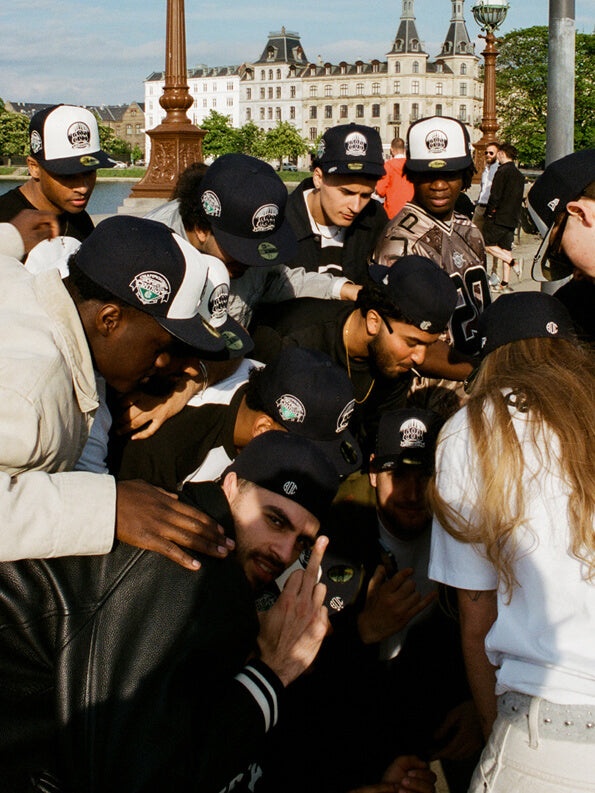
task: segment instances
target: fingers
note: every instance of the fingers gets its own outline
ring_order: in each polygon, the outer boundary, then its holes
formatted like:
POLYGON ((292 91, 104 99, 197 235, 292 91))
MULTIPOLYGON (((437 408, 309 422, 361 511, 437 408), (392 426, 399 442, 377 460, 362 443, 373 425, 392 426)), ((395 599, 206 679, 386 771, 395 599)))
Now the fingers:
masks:
POLYGON ((328 537, 322 535, 317 538, 312 550, 304 575, 302 585, 302 589, 312 590, 316 585, 320 576, 320 568, 324 554, 329 542, 328 537))

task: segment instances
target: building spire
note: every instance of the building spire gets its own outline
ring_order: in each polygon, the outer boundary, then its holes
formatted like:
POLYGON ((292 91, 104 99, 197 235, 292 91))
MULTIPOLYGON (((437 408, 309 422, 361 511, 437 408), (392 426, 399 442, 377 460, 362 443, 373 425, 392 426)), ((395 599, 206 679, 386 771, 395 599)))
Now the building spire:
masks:
POLYGON ((414 0, 403 0, 401 19, 398 30, 391 53, 423 53, 422 45, 416 28, 414 8, 414 0))
POLYGON ((448 31, 442 47, 440 55, 446 56, 474 55, 474 46, 471 42, 469 36, 466 26, 463 12, 464 6, 464 0, 451 0, 452 8, 452 14, 448 31))

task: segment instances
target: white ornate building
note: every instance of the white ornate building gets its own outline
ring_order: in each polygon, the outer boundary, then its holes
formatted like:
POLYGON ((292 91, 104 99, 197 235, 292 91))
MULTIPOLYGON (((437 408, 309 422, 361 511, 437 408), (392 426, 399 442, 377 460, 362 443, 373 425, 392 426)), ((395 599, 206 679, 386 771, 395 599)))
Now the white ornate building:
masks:
MULTIPOLYGON (((191 119, 199 125, 212 109, 229 116, 235 128, 251 120, 266 131, 281 121, 290 121, 308 140, 313 141, 328 128, 337 124, 355 122, 375 127, 387 145, 394 136, 404 136, 411 121, 434 114, 457 117, 469 126, 472 139, 479 139, 480 133, 472 128, 481 121, 483 88, 479 78, 479 59, 469 38, 464 18, 464 0, 451 0, 451 19, 439 54, 431 61, 418 34, 414 10, 414 0, 402 0, 402 15, 392 47, 383 60, 330 63, 319 57, 316 63, 309 61, 302 46, 299 34, 284 30, 270 33, 264 50, 256 61, 228 67, 199 67, 188 71, 189 86, 194 103, 189 112, 191 119)), ((152 74, 145 82, 145 108, 147 129, 156 126, 165 115, 158 103, 164 84, 163 72, 152 74)))

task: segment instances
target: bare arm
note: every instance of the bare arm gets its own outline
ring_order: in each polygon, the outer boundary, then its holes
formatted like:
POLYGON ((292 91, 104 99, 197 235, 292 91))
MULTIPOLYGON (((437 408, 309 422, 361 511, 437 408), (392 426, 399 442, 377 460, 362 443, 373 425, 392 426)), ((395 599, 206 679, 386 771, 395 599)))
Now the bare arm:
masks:
POLYGON ((480 591, 458 590, 458 600, 461 625, 462 645, 468 680, 479 715, 485 739, 490 735, 497 712, 495 688, 496 681, 495 668, 489 661, 485 651, 485 639, 497 616, 497 590, 480 591))
POLYGON ((59 235, 59 223, 57 217, 53 213, 31 209, 25 209, 16 215, 10 222, 16 227, 20 234, 25 248, 25 253, 27 253, 36 245, 43 240, 53 238, 59 235))
POLYGON ((429 377, 435 377, 458 381, 464 381, 473 371, 474 365, 471 358, 460 353, 447 343, 439 339, 428 347, 423 365, 415 368, 422 374, 429 377))

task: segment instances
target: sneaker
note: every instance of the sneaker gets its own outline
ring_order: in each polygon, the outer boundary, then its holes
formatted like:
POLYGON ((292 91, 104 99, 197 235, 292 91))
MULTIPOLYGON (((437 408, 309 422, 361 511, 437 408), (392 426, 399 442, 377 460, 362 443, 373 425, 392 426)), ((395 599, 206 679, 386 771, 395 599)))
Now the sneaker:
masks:
POLYGON ((491 287, 491 291, 498 293, 509 293, 513 291, 511 287, 507 284, 500 283, 495 286, 491 287))
POLYGON ((497 273, 493 272, 489 275, 489 283, 491 287, 495 287, 495 286, 499 285, 500 282, 497 273))
POLYGON ((521 279, 523 270, 524 261, 522 257, 519 257, 519 259, 512 259, 511 266, 518 278, 521 279))

